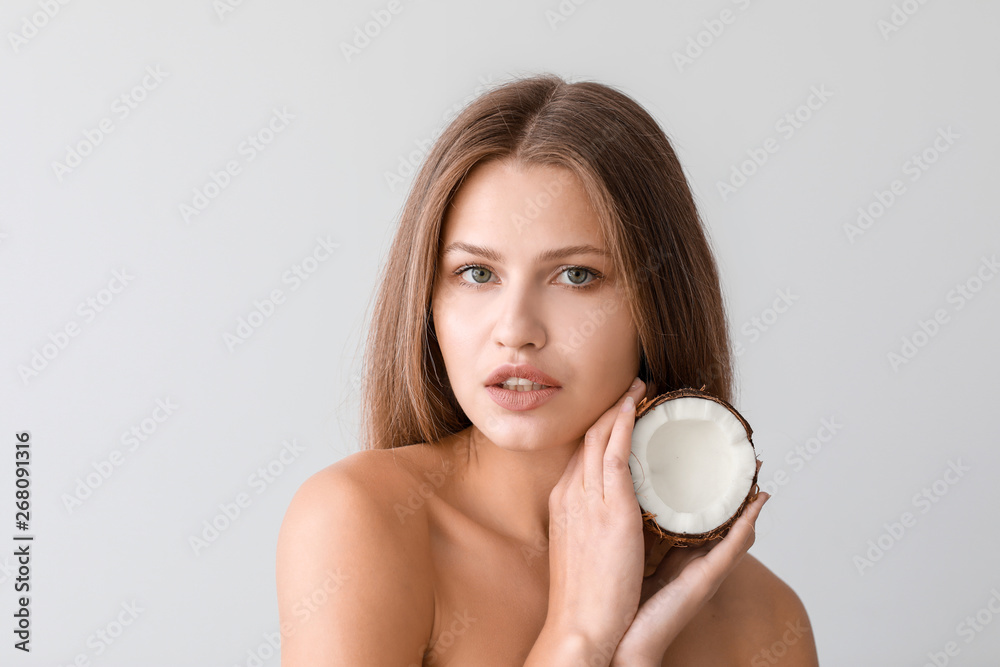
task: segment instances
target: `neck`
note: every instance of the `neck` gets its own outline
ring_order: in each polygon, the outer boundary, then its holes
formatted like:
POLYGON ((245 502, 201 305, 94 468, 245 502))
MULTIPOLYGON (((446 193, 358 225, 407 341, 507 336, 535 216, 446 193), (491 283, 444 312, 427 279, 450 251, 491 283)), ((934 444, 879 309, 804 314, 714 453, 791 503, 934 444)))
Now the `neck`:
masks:
POLYGON ((581 442, 570 442, 540 450, 516 451, 502 448, 493 443, 474 425, 460 434, 463 444, 458 459, 465 472, 466 504, 472 511, 476 519, 502 536, 531 547, 547 547, 549 535, 549 495, 561 477, 570 459, 581 442))

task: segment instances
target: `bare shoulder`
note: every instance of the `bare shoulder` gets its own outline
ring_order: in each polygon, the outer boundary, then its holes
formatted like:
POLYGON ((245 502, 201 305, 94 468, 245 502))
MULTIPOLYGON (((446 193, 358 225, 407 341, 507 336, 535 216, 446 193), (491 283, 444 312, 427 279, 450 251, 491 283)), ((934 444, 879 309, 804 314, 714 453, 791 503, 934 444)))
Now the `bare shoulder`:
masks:
POLYGON ((411 522, 406 518, 415 514, 411 512, 402 518, 394 509, 412 487, 418 473, 422 468, 415 445, 391 450, 366 450, 353 453, 315 473, 300 486, 293 498, 285 517, 285 523, 319 523, 337 517, 353 516, 371 521, 371 530, 379 528, 387 535, 394 535, 402 542, 412 546, 413 540, 421 537, 422 516, 411 522))
POLYGON ((752 667, 772 666, 778 659, 786 667, 814 667, 819 664, 811 626, 805 606, 793 589, 756 558, 748 553, 723 583, 712 601, 713 610, 736 640, 732 645, 732 663, 748 664, 752 667))
POLYGON ((278 537, 276 560, 276 574, 282 645, 282 665, 408 664, 419 661, 431 632, 434 609, 434 592, 430 574, 427 526, 421 524, 421 517, 412 514, 400 519, 393 506, 400 492, 412 478, 411 465, 406 456, 394 456, 390 451, 365 451, 352 454, 312 475, 297 490, 285 514, 278 537))

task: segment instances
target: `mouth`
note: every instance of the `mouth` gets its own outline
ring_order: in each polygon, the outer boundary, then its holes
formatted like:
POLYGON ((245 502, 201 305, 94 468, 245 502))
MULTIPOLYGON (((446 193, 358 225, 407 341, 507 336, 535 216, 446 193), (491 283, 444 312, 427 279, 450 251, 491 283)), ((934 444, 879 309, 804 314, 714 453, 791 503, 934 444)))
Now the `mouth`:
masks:
POLYGON ((548 375, 541 370, 527 363, 515 364, 508 363, 496 368, 492 374, 486 379, 485 386, 517 392, 543 391, 547 389, 560 388, 559 381, 555 378, 548 375))
POLYGON ((524 384, 515 384, 499 383, 491 386, 501 389, 518 393, 522 393, 534 391, 539 391, 551 388, 551 385, 544 385, 536 383, 524 384))
POLYGON ((504 383, 486 385, 486 390, 494 401, 501 407, 516 412, 531 410, 540 407, 548 402, 562 389, 558 386, 541 385, 534 383, 516 386, 512 388, 510 384, 504 383))

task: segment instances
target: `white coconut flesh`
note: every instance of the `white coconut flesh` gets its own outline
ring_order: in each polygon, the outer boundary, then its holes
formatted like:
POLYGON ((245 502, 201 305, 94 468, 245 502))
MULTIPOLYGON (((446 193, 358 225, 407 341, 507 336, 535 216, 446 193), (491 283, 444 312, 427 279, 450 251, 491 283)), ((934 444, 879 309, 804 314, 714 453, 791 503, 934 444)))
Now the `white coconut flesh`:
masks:
POLYGON ((751 489, 756 470, 756 457, 743 423, 726 407, 712 400, 694 397, 682 397, 663 402, 639 418, 634 425, 630 466, 639 506, 656 515, 655 522, 667 531, 682 534, 699 534, 713 530, 735 515, 751 489))

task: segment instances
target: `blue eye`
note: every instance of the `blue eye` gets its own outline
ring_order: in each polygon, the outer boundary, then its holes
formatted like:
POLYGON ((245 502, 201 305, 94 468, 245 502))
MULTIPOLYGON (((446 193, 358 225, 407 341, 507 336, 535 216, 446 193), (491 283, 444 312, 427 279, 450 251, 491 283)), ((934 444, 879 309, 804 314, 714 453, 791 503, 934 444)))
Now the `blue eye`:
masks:
MULTIPOLYGON (((479 286, 484 285, 489 283, 488 279, 484 282, 480 282, 477 278, 473 278, 474 283, 461 279, 461 275, 473 270, 473 275, 481 277, 485 274, 493 274, 492 270, 482 265, 465 265, 454 272, 454 275, 459 276, 459 283, 463 286, 473 289, 479 289, 479 286)), ((585 283, 573 283, 566 285, 574 289, 587 289, 591 287, 603 277, 598 271, 587 267, 577 266, 570 266, 562 269, 562 273, 573 272, 584 277, 588 274, 592 275, 594 279, 585 283)))

